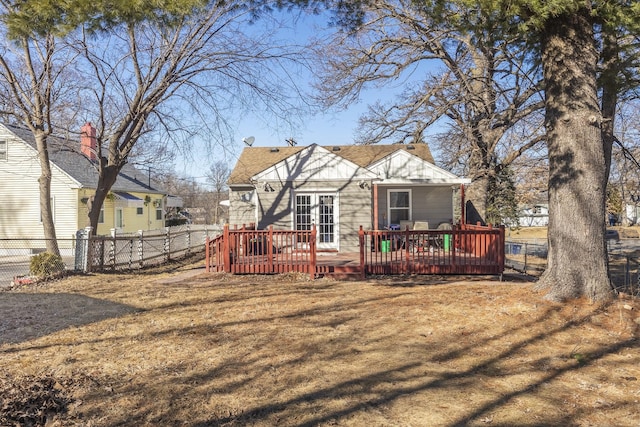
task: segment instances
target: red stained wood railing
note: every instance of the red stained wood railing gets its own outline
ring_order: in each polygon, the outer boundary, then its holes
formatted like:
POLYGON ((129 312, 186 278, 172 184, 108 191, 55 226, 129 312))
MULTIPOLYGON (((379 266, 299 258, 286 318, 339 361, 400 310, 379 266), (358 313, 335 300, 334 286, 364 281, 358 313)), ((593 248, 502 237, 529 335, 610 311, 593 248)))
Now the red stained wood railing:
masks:
MULTIPOLYGON (((503 274, 505 261, 505 227, 465 225, 453 226, 451 230, 364 230, 360 227, 358 235, 360 248, 359 256, 354 254, 354 260, 359 263, 359 277, 364 278, 368 275, 425 274, 503 274)), ((206 270, 213 272, 228 272, 236 274, 270 274, 296 272, 309 274, 311 278, 327 272, 338 272, 339 266, 328 267, 324 264, 318 268, 315 225, 311 230, 273 230, 272 226, 265 230, 257 230, 245 227, 231 229, 226 225, 223 234, 206 242, 206 270)))
POLYGON ((368 274, 392 275, 397 274, 502 274, 504 270, 504 226, 499 228, 480 226, 461 225, 453 226, 451 230, 378 230, 368 231, 360 230, 360 258, 363 277, 368 274))
POLYGON ((316 249, 316 229, 314 224, 310 230, 273 230, 273 226, 264 231, 246 227, 230 229, 227 224, 221 236, 206 242, 206 271, 215 272, 229 272, 235 274, 272 274, 293 272, 308 273, 313 280, 316 273, 317 256, 316 249))

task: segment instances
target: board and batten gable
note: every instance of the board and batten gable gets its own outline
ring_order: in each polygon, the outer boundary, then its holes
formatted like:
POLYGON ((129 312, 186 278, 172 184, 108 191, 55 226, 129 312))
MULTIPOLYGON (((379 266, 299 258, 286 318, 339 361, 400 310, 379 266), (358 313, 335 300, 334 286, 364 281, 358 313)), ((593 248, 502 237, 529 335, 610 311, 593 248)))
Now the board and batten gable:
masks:
MULTIPOLYGON (((3 202, 0 206, 0 237, 5 238, 45 238, 41 220, 38 179, 41 173, 37 151, 0 124, 0 140, 6 141, 6 154, 0 162, 0 192, 3 196, 3 202)), ((52 171, 51 189, 54 219, 57 237, 61 239, 70 239, 75 236, 78 223, 77 213, 78 209, 78 183, 67 174, 53 164, 52 171)))
POLYGON ((253 180, 257 182, 282 182, 341 181, 356 181, 377 178, 370 171, 320 146, 313 144, 253 176, 253 180))
POLYGON ((383 228, 389 226, 389 191, 409 191, 411 203, 410 210, 410 221, 427 221, 430 228, 436 228, 441 222, 451 223, 454 219, 453 189, 470 182, 469 179, 459 177, 427 161, 411 154, 407 151, 399 150, 369 166, 368 168, 380 178, 378 186, 378 228, 383 228))
POLYGON ((409 183, 450 184, 468 182, 469 180, 459 178, 455 175, 439 167, 403 150, 399 150, 371 165, 367 168, 386 184, 391 183, 409 183))

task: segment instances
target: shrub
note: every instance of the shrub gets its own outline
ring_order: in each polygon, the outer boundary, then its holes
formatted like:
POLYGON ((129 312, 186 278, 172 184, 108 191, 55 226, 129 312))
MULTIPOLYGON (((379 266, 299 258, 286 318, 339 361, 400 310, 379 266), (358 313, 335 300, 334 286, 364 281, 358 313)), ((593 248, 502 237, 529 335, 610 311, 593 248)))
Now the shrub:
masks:
POLYGON ((43 252, 32 257, 30 263, 30 273, 32 276, 45 277, 60 273, 66 269, 61 257, 48 252, 43 252))

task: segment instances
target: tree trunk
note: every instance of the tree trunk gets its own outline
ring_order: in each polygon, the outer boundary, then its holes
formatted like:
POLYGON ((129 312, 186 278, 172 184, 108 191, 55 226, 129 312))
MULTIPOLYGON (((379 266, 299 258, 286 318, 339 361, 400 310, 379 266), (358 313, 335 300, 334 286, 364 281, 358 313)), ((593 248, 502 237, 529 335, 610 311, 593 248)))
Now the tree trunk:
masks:
POLYGON ((539 283, 540 287, 548 289, 547 299, 559 301, 585 296, 593 300, 602 300, 610 298, 612 294, 609 278, 605 237, 605 209, 607 166, 601 131, 601 115, 597 96, 596 75, 597 53, 589 10, 584 8, 576 12, 549 19, 542 34, 542 59, 545 82, 546 126, 549 157, 549 192, 548 265, 539 283))
POLYGON ((47 146, 46 134, 41 130, 34 133, 38 154, 41 171, 38 181, 39 183, 41 220, 42 222, 46 248, 47 252, 60 256, 55 227, 53 211, 51 201, 51 187, 52 175, 47 146))
MULTIPOLYGON (((614 142, 615 118, 618 100, 619 85, 618 74, 620 67, 619 45, 616 35, 616 29, 608 25, 603 25, 602 56, 602 69, 600 78, 602 90, 602 99, 601 106, 603 119, 602 132, 603 147, 605 155, 605 160, 607 167, 607 181, 608 181, 611 163, 612 147, 614 142)), ((623 198, 623 207, 624 205, 624 196, 623 198)))
POLYGON ((465 205, 465 221, 471 224, 475 224, 479 222, 483 224, 485 223, 488 193, 489 181, 488 176, 482 175, 473 179, 465 191, 465 196, 466 200, 465 205))
POLYGON ((104 158, 99 161, 101 161, 101 166, 99 170, 98 184, 96 190, 89 206, 89 223, 94 233, 97 231, 98 222, 101 210, 105 200, 116 180, 120 169, 115 166, 106 166, 107 161, 104 158))

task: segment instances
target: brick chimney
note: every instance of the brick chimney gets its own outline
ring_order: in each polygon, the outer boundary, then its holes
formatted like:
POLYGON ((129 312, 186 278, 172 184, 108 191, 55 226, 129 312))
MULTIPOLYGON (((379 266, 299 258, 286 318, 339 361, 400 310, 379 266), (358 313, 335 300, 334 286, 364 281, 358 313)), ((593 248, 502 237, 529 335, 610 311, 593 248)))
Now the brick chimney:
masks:
POLYGON ((97 149, 96 130, 89 121, 81 127, 81 152, 86 156, 92 161, 97 160, 97 149))

